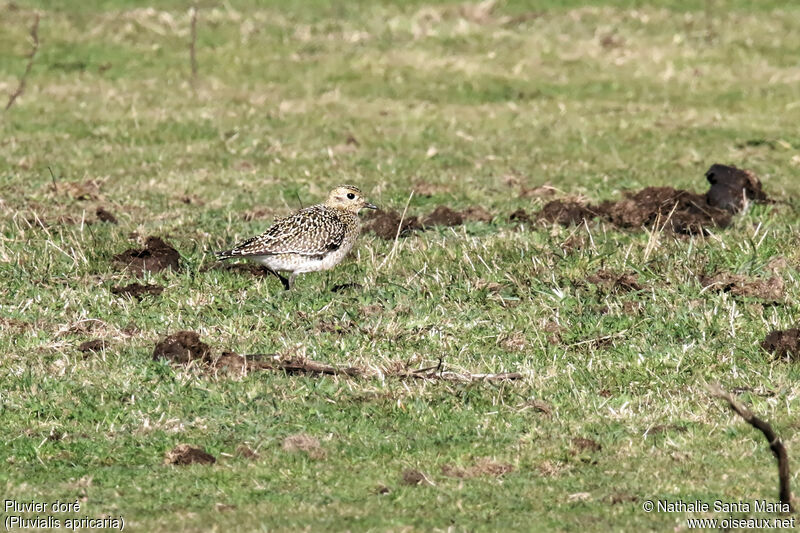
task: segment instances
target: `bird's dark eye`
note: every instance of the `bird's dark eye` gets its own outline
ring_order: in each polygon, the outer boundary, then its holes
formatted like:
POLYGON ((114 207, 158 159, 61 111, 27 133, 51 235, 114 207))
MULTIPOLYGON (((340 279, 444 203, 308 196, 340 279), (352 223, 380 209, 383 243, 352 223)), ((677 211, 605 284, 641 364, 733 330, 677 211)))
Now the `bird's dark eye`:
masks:
POLYGON ((348 193, 347 196, 347 198, 352 200, 353 199, 355 198, 355 194, 353 193, 348 193))

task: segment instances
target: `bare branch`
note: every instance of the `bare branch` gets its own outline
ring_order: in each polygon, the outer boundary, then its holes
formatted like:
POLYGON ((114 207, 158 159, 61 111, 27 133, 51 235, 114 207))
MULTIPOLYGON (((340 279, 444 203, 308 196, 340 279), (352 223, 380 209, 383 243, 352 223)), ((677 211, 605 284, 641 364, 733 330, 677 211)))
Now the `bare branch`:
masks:
POLYGON ((731 394, 724 390, 717 384, 713 384, 708 387, 712 395, 724 399, 728 404, 730 408, 752 426, 762 432, 778 462, 779 484, 779 496, 781 504, 787 506, 789 511, 793 513, 791 499, 789 461, 785 447, 774 431, 770 424, 754 415, 746 406, 738 402, 731 394))
POLYGON ((196 81, 198 73, 198 67, 196 55, 197 24, 197 8, 193 6, 190 10, 191 18, 191 30, 190 53, 190 61, 191 65, 192 81, 196 81))
POLYGON ((288 373, 296 373, 318 375, 337 375, 352 377, 372 377, 380 375, 402 379, 414 379, 437 380, 460 382, 481 381, 495 381, 518 380, 523 378, 522 374, 514 372, 490 373, 475 374, 471 373, 447 371, 443 370, 441 362, 436 366, 419 369, 404 369, 388 368, 377 371, 359 367, 338 367, 301 357, 286 357, 280 354, 252 354, 243 357, 245 366, 249 371, 256 370, 282 370, 288 373))
POLYGON ((9 110, 19 96, 21 96, 25 89, 28 76, 31 71, 34 59, 38 51, 39 47, 38 28, 39 30, 40 15, 37 13, 30 31, 30 35, 33 41, 33 45, 31 50, 27 57, 28 61, 24 72, 19 82, 17 89, 11 94, 5 107, 5 111, 9 110))

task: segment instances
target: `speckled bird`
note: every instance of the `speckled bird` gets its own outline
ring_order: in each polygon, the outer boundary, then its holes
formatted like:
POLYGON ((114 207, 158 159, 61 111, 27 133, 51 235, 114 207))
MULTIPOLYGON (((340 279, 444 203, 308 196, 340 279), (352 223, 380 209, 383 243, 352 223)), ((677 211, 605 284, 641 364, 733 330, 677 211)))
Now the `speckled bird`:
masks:
POLYGON ((324 203, 304 208, 289 216, 278 220, 266 231, 260 235, 243 241, 230 250, 214 253, 220 260, 242 257, 262 264, 281 280, 285 289, 289 291, 297 274, 330 269, 340 263, 352 248, 362 229, 358 213, 362 208, 377 209, 375 205, 365 201, 359 188, 349 185, 342 185, 333 189, 324 203), (288 279, 278 272, 290 272, 288 279))

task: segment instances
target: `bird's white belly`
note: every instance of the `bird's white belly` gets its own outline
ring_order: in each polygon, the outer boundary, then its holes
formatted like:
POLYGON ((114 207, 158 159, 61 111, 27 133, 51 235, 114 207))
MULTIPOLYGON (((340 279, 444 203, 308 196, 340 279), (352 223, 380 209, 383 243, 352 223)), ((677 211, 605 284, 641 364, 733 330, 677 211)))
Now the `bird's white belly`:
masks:
POLYGON ((262 264, 273 271, 288 271, 296 274, 330 269, 340 263, 351 249, 353 244, 350 244, 333 251, 322 257, 305 256, 298 254, 283 254, 259 256, 253 256, 249 259, 262 264))

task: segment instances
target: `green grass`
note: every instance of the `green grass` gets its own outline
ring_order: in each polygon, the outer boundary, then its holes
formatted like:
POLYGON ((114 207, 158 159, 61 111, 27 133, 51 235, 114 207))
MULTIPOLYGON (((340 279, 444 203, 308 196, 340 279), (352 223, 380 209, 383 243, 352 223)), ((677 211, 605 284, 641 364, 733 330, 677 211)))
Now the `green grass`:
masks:
POLYGON ((768 331, 798 324, 800 120, 800 9, 785 2, 634 2, 500 2, 487 17, 454 4, 366 2, 199 2, 198 79, 192 84, 188 57, 189 3, 170 1, 150 10, 124 0, 89 2, 42 1, 0 5, 0 105, 23 73, 34 9, 41 13, 40 47, 24 94, 0 120, 0 481, 4 499, 82 501, 81 516, 124 516, 127 528, 139 531, 273 530, 402 531, 578 530, 593 531, 685 528, 687 514, 643 513, 645 499, 747 501, 777 498, 775 464, 763 438, 706 393, 706 382, 721 382, 774 424, 796 462, 800 370, 773 360, 758 346, 768 331), (394 244, 366 232, 349 260, 330 272, 303 275, 287 294, 276 280, 208 268, 209 253, 265 229, 272 217, 249 219, 244 214, 261 209, 279 215, 321 200, 332 185, 354 183, 383 208, 402 210, 416 184, 437 185, 432 197, 413 196, 407 211, 422 216, 438 205, 487 207, 496 220, 415 234, 394 244), (577 228, 517 225, 507 215, 521 207, 536 212, 547 199, 519 197, 520 190, 546 184, 596 203, 651 184, 705 190, 704 171, 715 161, 753 169, 777 204, 756 206, 705 239, 619 229, 600 222, 577 228), (194 329, 218 353, 300 353, 330 364, 382 368, 397 362, 478 372, 521 371, 522 382, 468 384, 253 373, 243 377, 151 361, 153 347, 165 334, 194 329), (183 269, 145 277, 167 289, 140 302, 112 295, 109 288, 136 280, 112 265, 112 256, 137 244, 135 235, 162 235, 181 252, 183 269), (726 272, 762 279, 772 276, 771 259, 784 256, 785 298, 777 304, 704 289, 697 276, 726 272), (165 467, 164 454, 180 442, 200 445, 219 459, 214 466, 165 467), (610 291, 583 281, 600 269, 638 274, 641 291, 610 291), (486 458, 514 466, 510 473, 458 479, 443 474, 445 464, 468 468, 486 458), (319 438, 325 457, 286 452, 281 443, 296 432, 319 438), (117 215, 120 224, 83 224, 100 204, 117 215), (95 337, 109 341, 108 350, 85 357, 76 346, 95 337), (79 200, 69 183, 100 182, 94 197, 79 200), (407 468, 425 473, 431 485, 402 485, 407 468), (576 437, 594 439, 603 449, 575 453, 576 437), (333 285, 359 282, 363 289, 332 293, 333 285), (241 444, 258 451, 256 460, 236 455, 241 444), (358 149, 340 149, 350 134, 358 140, 358 149))

